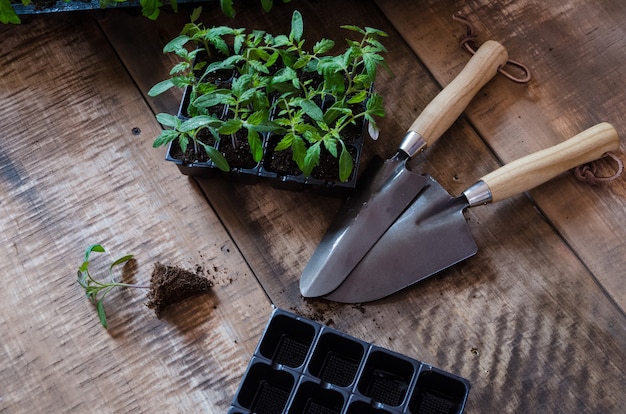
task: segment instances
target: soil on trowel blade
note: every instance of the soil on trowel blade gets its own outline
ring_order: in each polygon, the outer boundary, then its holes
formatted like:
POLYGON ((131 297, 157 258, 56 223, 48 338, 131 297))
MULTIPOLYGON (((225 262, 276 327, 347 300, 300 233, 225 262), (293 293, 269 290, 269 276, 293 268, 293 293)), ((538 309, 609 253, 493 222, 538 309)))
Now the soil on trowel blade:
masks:
POLYGON ((150 290, 147 296, 148 300, 147 306, 153 310, 159 319, 164 309, 170 305, 200 294, 207 293, 214 284, 205 277, 199 274, 174 266, 168 266, 160 263, 156 263, 153 270, 150 283, 150 290))

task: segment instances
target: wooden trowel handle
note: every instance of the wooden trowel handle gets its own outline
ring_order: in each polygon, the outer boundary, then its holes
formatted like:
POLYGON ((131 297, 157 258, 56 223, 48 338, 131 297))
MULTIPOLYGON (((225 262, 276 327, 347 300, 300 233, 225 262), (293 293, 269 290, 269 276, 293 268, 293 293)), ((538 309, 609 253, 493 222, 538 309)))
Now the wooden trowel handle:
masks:
POLYGON ((493 202, 527 191, 543 183, 572 168, 600 158, 607 152, 617 150, 620 145, 620 140, 616 130, 608 123, 600 123, 557 145, 534 153, 507 164, 482 178, 482 180, 490 189, 493 202))
POLYGON ((400 147, 412 157, 419 152, 435 142, 454 122, 481 88, 493 78, 497 72, 498 68, 502 66, 507 62, 508 54, 505 48, 499 42, 488 40, 481 46, 454 80, 443 89, 426 107, 412 124, 400 147))

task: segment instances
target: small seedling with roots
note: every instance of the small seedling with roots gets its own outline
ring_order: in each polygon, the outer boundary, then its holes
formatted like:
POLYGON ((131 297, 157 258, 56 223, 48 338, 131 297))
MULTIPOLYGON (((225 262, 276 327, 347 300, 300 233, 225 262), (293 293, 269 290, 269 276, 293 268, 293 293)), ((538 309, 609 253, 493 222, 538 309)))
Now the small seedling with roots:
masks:
POLYGON ((105 329, 108 328, 107 320, 103 302, 107 294, 112 290, 116 288, 128 288, 149 289, 149 287, 140 285, 115 282, 113 276, 114 268, 125 264, 133 259, 133 255, 127 255, 113 261, 108 268, 108 281, 99 281, 93 278, 89 271, 90 260, 90 256, 92 252, 103 253, 107 252, 101 244, 95 244, 88 247, 85 253, 83 262, 78 270, 77 280, 79 284, 85 291, 87 298, 93 303, 96 308, 100 322, 105 329))
POLYGON ((89 270, 91 253, 105 253, 106 251, 101 244, 93 244, 88 247, 85 253, 83 262, 79 268, 77 282, 84 290, 88 299, 92 302, 96 309, 101 324, 104 328, 108 328, 107 319, 103 302, 107 294, 116 288, 132 288, 148 290, 146 306, 154 311, 157 317, 160 318, 164 309, 171 305, 182 301, 193 296, 209 292, 214 284, 200 273, 204 270, 198 270, 194 273, 176 266, 171 266, 155 263, 149 286, 117 282, 113 278, 114 269, 127 263, 133 259, 133 255, 127 255, 113 261, 108 268, 108 277, 106 281, 100 281, 93 278, 89 270))

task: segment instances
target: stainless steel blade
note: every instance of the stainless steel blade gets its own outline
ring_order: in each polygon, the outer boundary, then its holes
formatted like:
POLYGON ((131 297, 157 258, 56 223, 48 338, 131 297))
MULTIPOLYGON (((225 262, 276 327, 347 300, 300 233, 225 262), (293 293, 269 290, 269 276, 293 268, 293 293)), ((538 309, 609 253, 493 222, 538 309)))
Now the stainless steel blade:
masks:
POLYGON ((400 151, 393 157, 383 162, 379 159, 373 163, 359 180, 363 187, 355 189, 355 194, 346 201, 304 269, 300 282, 300 290, 304 297, 316 297, 325 295, 336 289, 393 222, 399 217, 406 208, 417 196, 427 182, 426 177, 406 169, 407 155, 400 151), (354 226, 360 231, 351 230, 354 226))
POLYGON ((470 232, 462 211, 469 205, 465 196, 454 198, 431 177, 427 175, 428 185, 416 200, 385 233, 338 288, 324 297, 334 301, 346 303, 359 303, 373 301, 389 295, 459 262, 477 253, 477 247, 470 232))

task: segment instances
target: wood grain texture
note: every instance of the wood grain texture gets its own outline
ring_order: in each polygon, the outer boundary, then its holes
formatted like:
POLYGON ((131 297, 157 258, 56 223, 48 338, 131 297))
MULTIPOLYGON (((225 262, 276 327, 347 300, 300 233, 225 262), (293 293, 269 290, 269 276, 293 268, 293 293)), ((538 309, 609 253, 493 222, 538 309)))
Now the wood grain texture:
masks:
MULTIPOLYGON (((0 293, 2 358, 11 362, 0 367, 0 411, 223 412, 228 405, 269 313, 270 303, 333 326, 363 339, 466 377, 473 383, 466 412, 620 413, 626 404, 623 390, 626 383, 626 319, 622 300, 626 187, 622 181, 592 188, 564 175, 530 193, 491 205, 472 208, 465 214, 480 250, 475 257, 388 298, 365 305, 340 305, 320 299, 303 300, 298 291, 299 275, 342 202, 310 192, 287 192, 262 184, 242 185, 218 179, 188 180, 163 161, 164 151, 149 147, 159 131, 152 112, 176 110, 180 94, 174 91, 157 99, 139 96, 167 75, 173 61, 159 52, 180 30, 190 9, 183 9, 154 23, 125 11, 109 11, 95 21, 85 15, 29 20, 29 26, 1 28, 0 67, 0 99, 18 98, 15 104, 1 106, 0 220, 4 242, 0 248, 0 267, 10 282, 0 293), (217 269, 215 294, 179 307, 161 322, 142 306, 143 295, 125 291, 110 297, 111 335, 98 326, 94 311, 73 282, 82 249, 96 237, 118 255, 131 251, 140 258, 136 279, 145 282, 155 260, 217 269), (102 365, 85 365, 96 353, 104 358, 102 365), (46 62, 45 71, 22 62, 46 62), (21 120, 30 120, 24 133, 18 129, 21 120), (142 129, 139 137, 129 134, 134 126, 142 129)), ((505 44, 511 57, 531 65, 535 79, 529 86, 516 85, 498 76, 483 88, 462 116, 439 141, 411 163, 412 168, 432 174, 449 191, 456 194, 503 163, 557 143, 601 121, 610 121, 624 136, 622 70, 624 5, 615 0, 601 0, 592 8, 579 0, 559 5, 527 2, 437 2, 296 0, 265 15, 253 7, 239 11, 235 25, 276 31, 287 28, 294 7, 303 12, 306 36, 343 39, 342 24, 368 25, 387 31, 388 59, 394 74, 382 73, 375 87, 385 98, 388 116, 380 122, 381 139, 367 142, 364 164, 375 154, 390 157, 416 116, 462 68, 470 57, 457 46, 463 28, 450 19, 452 12, 463 11, 478 26, 481 41, 492 38, 505 44)), ((202 17, 207 24, 230 23, 208 4, 202 17)))
MULTIPOLYGON (((271 309, 248 266, 194 182, 163 165, 161 156, 152 150, 146 137, 158 134, 159 125, 90 15, 75 14, 30 19, 19 27, 1 26, 0 121, 2 128, 0 146, 0 226, 1 230, 0 267, 4 282, 0 295, 0 331, 2 335, 0 378, 0 412, 224 412, 230 402, 271 309), (118 291, 110 294, 105 301, 110 326, 107 332, 99 325, 95 310, 74 280, 86 246, 100 241, 116 257, 133 252, 138 261, 133 280, 147 285, 155 261, 196 269, 199 265, 215 284, 211 293, 174 306, 159 321, 145 305, 145 292, 118 291), (132 128, 140 128, 141 134, 133 136, 132 128)), ((107 265, 104 257, 93 257, 100 270, 107 265)))

